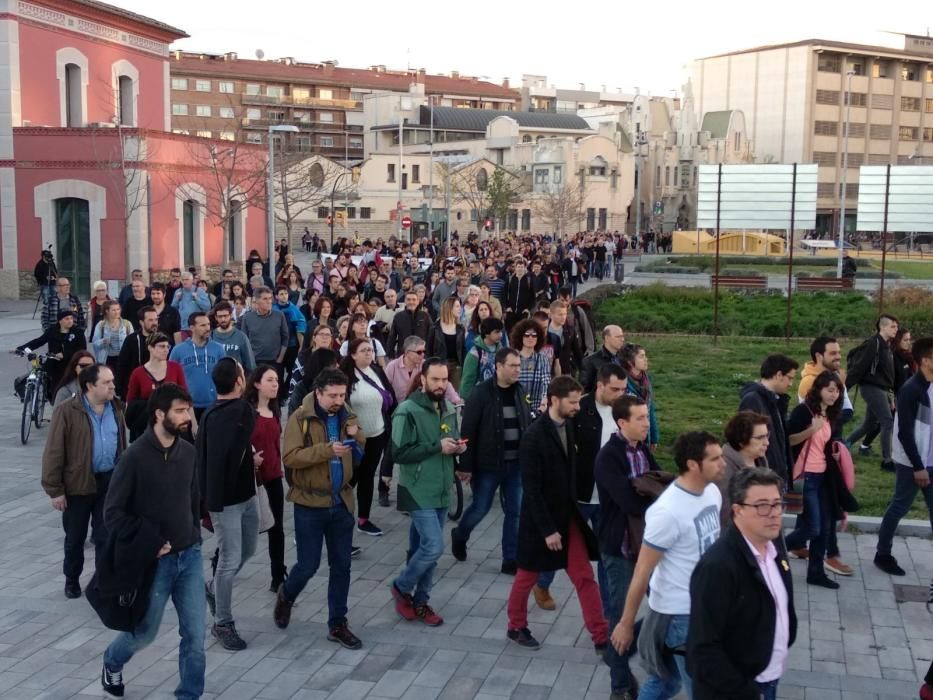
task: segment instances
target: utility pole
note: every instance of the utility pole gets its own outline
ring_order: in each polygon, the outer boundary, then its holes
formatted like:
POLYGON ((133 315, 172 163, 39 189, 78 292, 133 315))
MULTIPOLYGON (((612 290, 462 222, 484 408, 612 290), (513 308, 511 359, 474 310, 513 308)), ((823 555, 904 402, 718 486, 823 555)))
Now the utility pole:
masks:
POLYGON ((846 72, 847 79, 845 124, 842 164, 842 178, 840 202, 840 212, 838 232, 837 278, 842 278, 843 263, 845 240, 845 223, 847 191, 848 151, 850 120, 851 92, 851 85, 854 71, 850 69, 846 72))

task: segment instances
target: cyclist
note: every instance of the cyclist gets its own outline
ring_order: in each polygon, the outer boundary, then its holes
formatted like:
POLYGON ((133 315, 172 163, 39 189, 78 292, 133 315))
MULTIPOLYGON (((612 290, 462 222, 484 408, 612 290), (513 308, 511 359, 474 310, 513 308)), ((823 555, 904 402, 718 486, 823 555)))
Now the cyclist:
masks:
POLYGON ((86 349, 86 340, 82 332, 75 328, 77 313, 69 309, 63 309, 58 312, 58 324, 51 327, 40 336, 29 341, 15 348, 10 352, 21 353, 28 349, 34 351, 43 346, 48 345, 48 359, 45 366, 45 371, 47 376, 46 389, 50 401, 53 397, 50 391, 57 386, 66 368, 72 357, 77 351, 86 349))

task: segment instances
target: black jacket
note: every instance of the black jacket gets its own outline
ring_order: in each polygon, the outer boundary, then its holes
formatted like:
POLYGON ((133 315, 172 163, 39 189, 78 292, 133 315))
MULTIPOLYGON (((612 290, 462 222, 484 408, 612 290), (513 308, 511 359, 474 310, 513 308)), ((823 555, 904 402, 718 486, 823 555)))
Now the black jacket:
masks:
POLYGON ((895 374, 894 359, 890 344, 876 333, 851 352, 856 354, 854 361, 847 364, 847 373, 845 385, 848 389, 861 384, 870 384, 888 391, 895 390, 895 374))
MULTIPOLYGON (((505 464, 503 460, 504 433, 501 392, 496 382, 496 378, 492 377, 475 386, 464 406, 460 432, 462 438, 468 439, 467 450, 460 458, 459 470, 470 473, 479 470, 505 472, 505 464)), ((517 382, 509 388, 512 391, 521 433, 524 434, 531 422, 530 409, 523 387, 517 382)))
POLYGON ((509 278, 506 285, 506 299, 503 305, 506 309, 510 309, 515 313, 520 313, 530 311, 534 302, 535 295, 531 275, 525 274, 520 278, 514 275, 509 278))
MULTIPOLYGON (((426 357, 435 356, 447 360, 447 350, 445 337, 438 320, 431 326, 426 343, 426 357)), ((462 324, 456 323, 457 366, 462 367, 466 350, 465 347, 465 330, 462 324)))
MULTIPOLYGON (((734 525, 727 527, 720 539, 702 556, 692 575, 690 584, 691 610, 686 654, 687 668, 693 683, 693 700, 759 700, 760 694, 754 680, 768 665, 772 655, 777 614, 772 594, 744 537, 734 525)), ((777 550, 776 562, 788 596, 789 646, 795 641, 797 622, 793 601, 793 583, 783 538, 779 537, 774 543, 777 550)))
POLYGON ((547 273, 544 270, 536 275, 531 273, 532 285, 532 290, 534 295, 535 301, 546 300, 549 298, 550 286, 550 281, 547 273))
POLYGON ((555 347, 555 356, 559 363, 562 374, 575 375, 582 362, 582 352, 578 334, 571 326, 565 324, 562 328, 562 332, 559 336, 548 330, 548 342, 555 347))
MULTIPOLYGON (((597 535, 601 551, 614 556, 621 556, 623 543, 628 527, 628 516, 643 516, 652 502, 649 498, 639 495, 634 489, 631 479, 631 465, 627 457, 625 439, 618 433, 612 436, 596 457, 594 471, 600 505, 600 510, 597 535)), ((657 471, 661 469, 646 443, 641 443, 639 447, 645 455, 650 469, 657 471)))
POLYGON ((568 420, 566 426, 569 454, 564 451, 556 427, 546 412, 531 424, 522 437, 520 452, 520 463, 523 490, 518 537, 518 566, 531 571, 550 571, 566 568, 569 531, 572 520, 583 535, 590 560, 597 560, 599 553, 595 535, 582 517, 577 504, 573 422, 568 420), (545 538, 556 531, 561 535, 563 546, 559 552, 547 548, 545 538))
POLYGON ((404 308, 395 314, 388 336, 388 343, 385 349, 388 355, 393 358, 400 356, 405 339, 413 335, 417 336, 426 341, 430 332, 432 322, 427 313, 420 307, 413 313, 404 308))
POLYGON ((771 422, 771 437, 766 456, 769 467, 773 470, 787 483, 787 477, 793 465, 790 447, 787 437, 786 424, 786 416, 789 399, 788 395, 778 395, 770 391, 759 382, 749 382, 742 388, 740 402, 738 410, 750 410, 768 416, 771 422))
POLYGON ((592 495, 595 483, 594 476, 594 466, 597 454, 600 450, 600 446, 602 434, 602 419, 597 410, 595 396, 592 392, 583 396, 580 403, 580 410, 573 419, 576 449, 576 489, 579 500, 583 502, 589 502, 592 495))
POLYGON ((147 343, 147 337, 143 336, 141 332, 135 332, 127 337, 121 348, 117 363, 116 380, 116 393, 125 400, 130 376, 134 369, 148 362, 150 355, 147 343))
POLYGON ((584 392, 589 393, 595 391, 598 374, 600 370, 604 365, 612 363, 621 366, 621 362, 618 356, 607 351, 605 347, 601 347, 599 350, 585 357, 582 362, 580 378, 580 382, 583 387, 584 392))
POLYGON ((256 414, 253 408, 243 399, 219 400, 202 415, 195 445, 196 453, 195 458, 198 470, 200 493, 208 512, 221 512, 225 506, 239 504, 255 496, 255 480, 251 446, 251 440, 256 414))

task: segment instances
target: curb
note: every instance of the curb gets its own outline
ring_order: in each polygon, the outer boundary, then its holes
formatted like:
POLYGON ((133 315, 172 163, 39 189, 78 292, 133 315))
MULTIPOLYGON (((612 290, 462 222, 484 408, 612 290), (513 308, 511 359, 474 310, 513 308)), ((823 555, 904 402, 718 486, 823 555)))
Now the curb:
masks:
MULTIPOLYGON (((927 538, 931 536, 931 524, 923 520, 902 519, 899 524, 896 531, 896 536, 927 538)), ((874 516, 861 516, 853 515, 848 518, 848 525, 864 534, 874 534, 879 531, 882 518, 874 516)), ((783 518, 783 524, 785 528, 793 529, 797 516, 785 514, 783 518)))

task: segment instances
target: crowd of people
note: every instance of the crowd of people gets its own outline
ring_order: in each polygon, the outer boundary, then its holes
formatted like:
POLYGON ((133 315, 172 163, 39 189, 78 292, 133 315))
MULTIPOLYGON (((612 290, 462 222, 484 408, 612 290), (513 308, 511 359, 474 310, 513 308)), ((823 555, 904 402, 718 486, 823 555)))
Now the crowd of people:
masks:
POLYGON ((42 464, 42 486, 63 521, 65 596, 76 599, 84 592, 109 626, 122 631, 104 653, 100 682, 111 698, 124 695, 123 666, 155 637, 169 596, 179 617, 179 698, 199 698, 204 690, 205 601, 213 619, 209 631, 227 651, 247 648, 234 622, 236 577, 266 532, 274 625, 286 630, 294 606, 327 552, 328 640, 354 650, 364 645, 350 627, 348 603, 352 562, 365 538, 382 536, 377 509, 394 505, 411 519, 406 553, 388 592, 401 619, 436 627, 445 621, 431 603, 454 479, 470 485, 471 501, 450 536, 450 552, 459 563, 468 559, 471 535, 501 495, 501 573, 513 577, 504 636, 527 650, 541 647, 527 621, 529 599, 545 611, 558 608, 549 588, 563 569, 575 588, 595 653, 610 667, 613 699, 672 698, 684 687, 691 698, 774 698, 797 630, 789 555, 807 559, 807 584, 836 590, 855 564, 842 561, 836 538, 838 523, 857 508, 850 448, 868 452, 873 434, 881 435, 882 468, 895 470, 894 496, 882 522, 875 565, 892 576, 905 574, 890 552, 896 527, 921 489, 933 518, 933 434, 929 425, 933 338, 911 339, 892 316, 880 317, 877 334, 852 350, 844 372, 840 344, 827 336, 813 340, 792 408, 790 399, 800 364, 786 355, 772 354, 761 363, 759 380, 744 387, 723 437, 696 430, 672 439, 675 475, 656 460, 665 406, 656 404, 647 348, 627 341, 620 324, 596 329, 586 304, 576 298, 574 286, 610 263, 589 252, 606 238, 592 233, 561 241, 542 237, 455 241, 444 251, 433 241, 340 243, 302 273, 282 240, 270 275, 258 255, 246 260, 252 274, 245 286, 228 269, 214 286, 190 272, 174 271, 167 283, 132 279, 121 302, 96 294, 86 308, 63 287, 49 298, 51 324, 42 337, 64 367, 52 389, 55 406, 42 464), (865 424, 845 441, 842 426, 853 414, 847 390, 857 386, 869 409, 865 424), (80 582, 90 524, 97 572, 83 590, 80 582), (286 566, 285 502, 292 503, 296 561, 286 566), (201 551, 201 528, 213 531, 215 549, 206 576, 201 551), (640 687, 628 665, 637 649, 648 678, 640 687), (781 516, 793 506, 800 515, 784 541, 781 516), (135 322, 121 318, 125 308, 135 308, 135 322), (649 613, 635 619, 646 596, 649 613))

